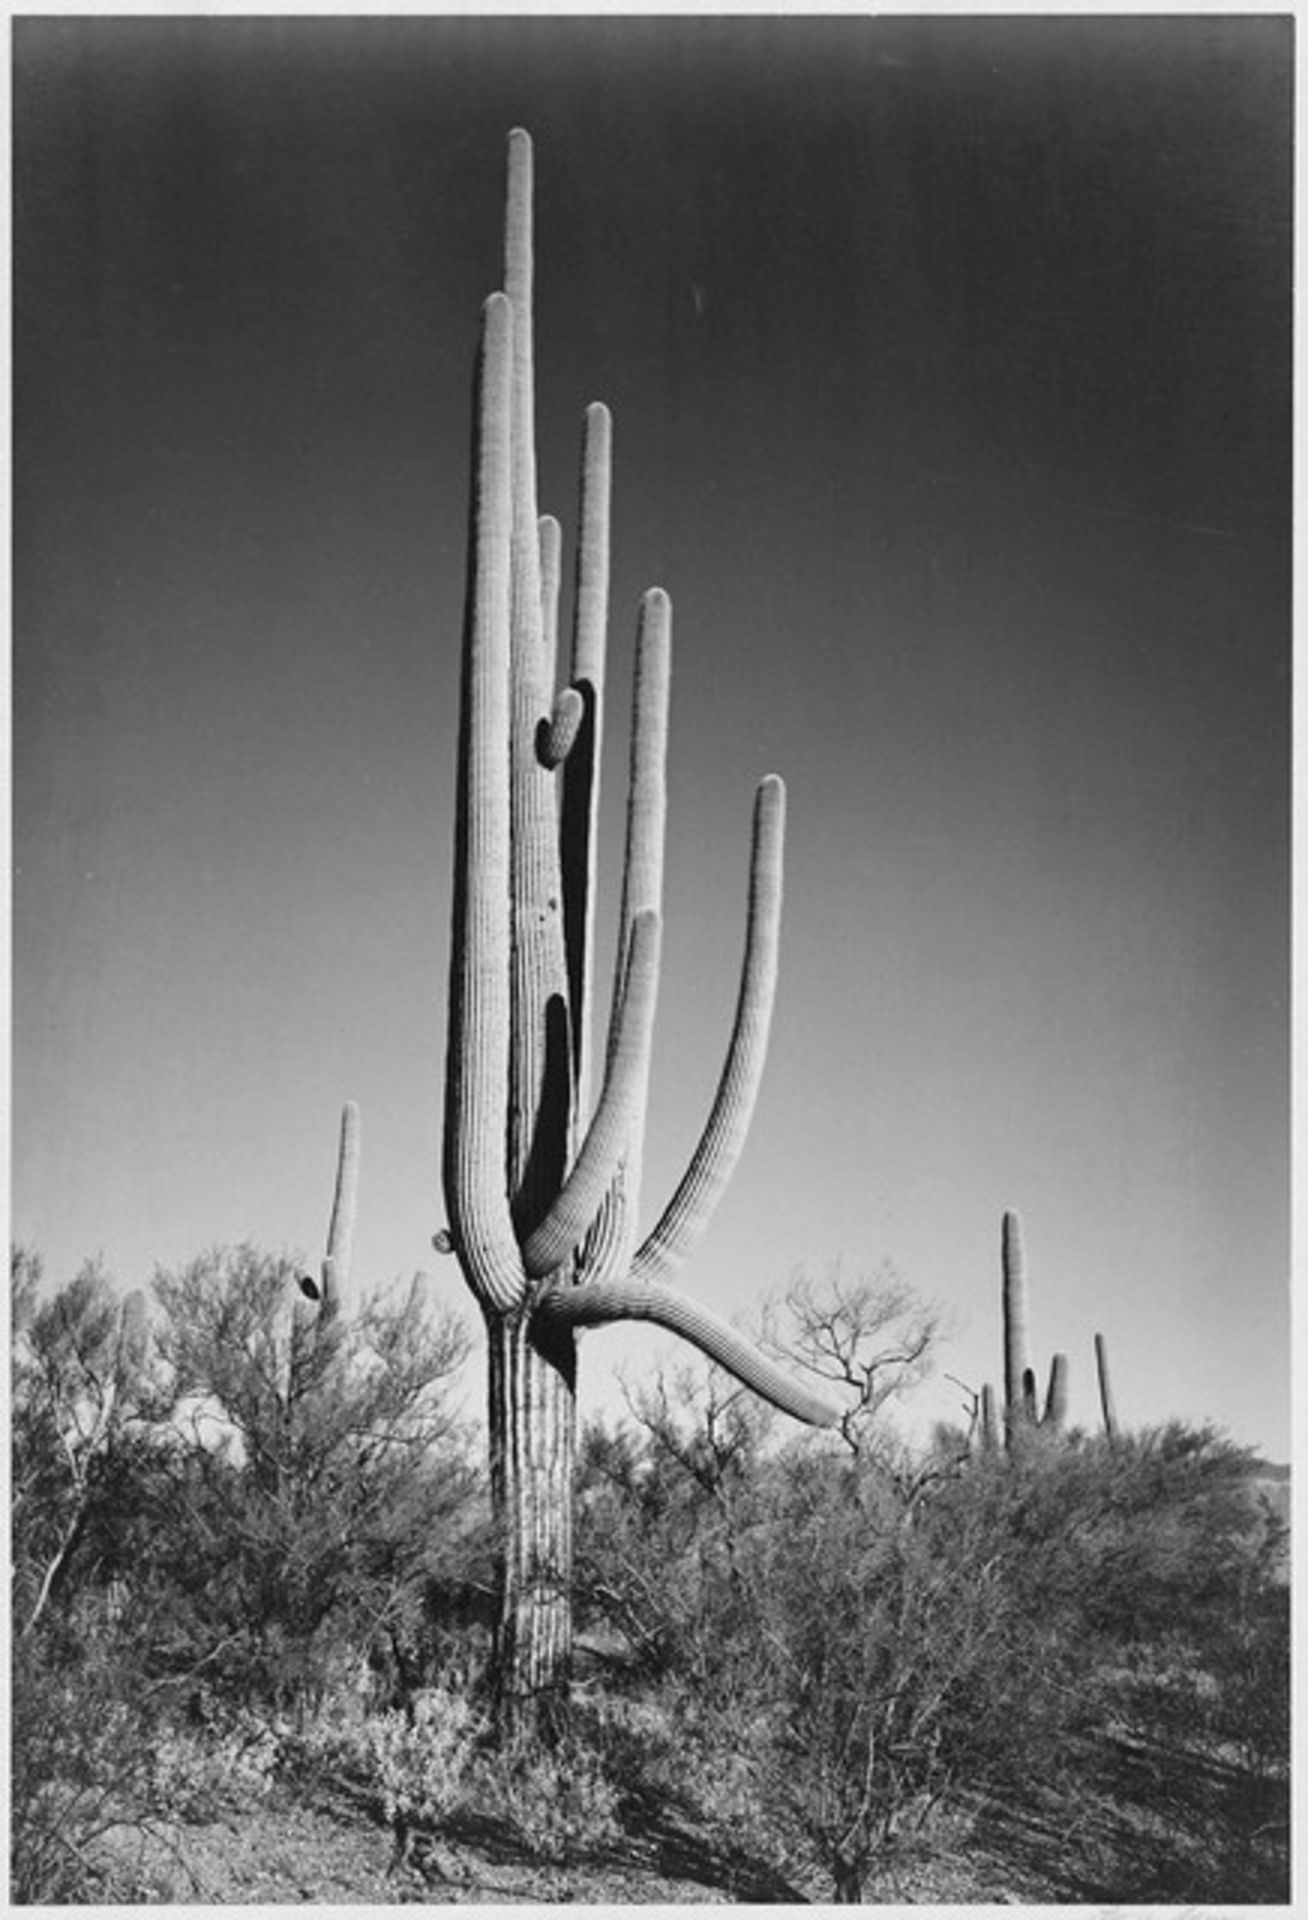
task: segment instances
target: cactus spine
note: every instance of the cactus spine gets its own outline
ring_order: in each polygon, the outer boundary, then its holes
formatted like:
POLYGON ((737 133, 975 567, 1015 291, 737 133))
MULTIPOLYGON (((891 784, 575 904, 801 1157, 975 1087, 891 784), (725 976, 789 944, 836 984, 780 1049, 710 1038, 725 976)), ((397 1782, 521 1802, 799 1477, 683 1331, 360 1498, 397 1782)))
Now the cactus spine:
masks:
POLYGON ((577 1329, 639 1318, 673 1329, 796 1418, 829 1424, 839 1409, 789 1378, 703 1307, 666 1285, 698 1243, 741 1147, 761 1076, 775 983, 781 899, 784 790, 776 776, 763 780, 755 804, 745 953, 736 1018, 716 1099, 688 1171, 652 1231, 640 1240, 636 1220, 643 1124, 659 973, 671 604, 658 588, 645 594, 638 625, 625 861, 614 988, 602 1075, 592 1053, 596 838, 608 602, 611 418, 598 403, 586 411, 569 684, 554 695, 560 561, 557 523, 537 514, 533 415, 531 140, 519 129, 509 135, 504 288, 484 304, 476 383, 471 542, 463 645, 443 1169, 450 1242, 488 1326, 492 1491, 503 1554, 495 1672, 505 1724, 548 1724, 567 1689, 571 1647, 571 1493, 577 1329))

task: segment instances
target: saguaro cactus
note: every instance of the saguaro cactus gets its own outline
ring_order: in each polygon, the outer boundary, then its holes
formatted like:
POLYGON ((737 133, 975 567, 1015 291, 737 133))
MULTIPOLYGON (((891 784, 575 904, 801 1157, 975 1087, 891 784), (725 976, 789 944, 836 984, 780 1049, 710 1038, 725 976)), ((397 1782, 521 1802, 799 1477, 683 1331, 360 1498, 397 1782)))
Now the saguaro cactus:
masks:
POLYGON ((1008 1444, 1012 1447, 1017 1432, 1027 1417, 1029 1393, 1028 1382, 1028 1281, 1020 1218, 1016 1212, 1006 1211, 1003 1216, 1001 1234, 1005 1430, 1008 1444))
POLYGON ((300 1275, 299 1285, 303 1298, 295 1302, 292 1366, 304 1355, 307 1337, 314 1334, 320 1339, 330 1331, 338 1318, 342 1291, 349 1277, 357 1203, 360 1151, 360 1117, 357 1102, 347 1100, 342 1111, 336 1178, 325 1252, 317 1283, 308 1275, 300 1275))
POLYGON ((623 895, 611 1013, 602 1076, 592 1056, 595 854, 608 604, 611 419, 603 405, 591 405, 584 422, 575 600, 569 682, 554 695, 560 536, 555 521, 537 518, 533 413, 531 140, 518 129, 509 135, 504 288, 484 304, 477 374, 469 569, 463 646, 443 1170, 449 1229, 436 1240, 452 1248, 488 1325, 491 1483, 503 1554, 495 1668, 502 1713, 510 1725, 551 1711, 567 1690, 571 1645, 571 1487, 577 1330, 620 1320, 647 1320, 674 1330, 787 1412, 814 1424, 834 1421, 839 1409, 792 1380, 703 1306, 667 1285, 700 1238, 742 1145, 762 1072, 776 973, 782 882, 784 786, 772 775, 758 787, 754 813, 745 950, 736 1016, 717 1095, 688 1170, 651 1232, 639 1239, 636 1219, 645 1101, 659 969, 671 604, 661 589, 645 594, 638 623, 623 895))
POLYGON ((1104 1429, 1110 1444, 1118 1440, 1119 1430, 1105 1338, 1102 1333, 1096 1332, 1094 1338, 1096 1361, 1104 1429))
POLYGON ((1053 1354, 1042 1413, 1039 1404, 1036 1372, 1029 1363, 1029 1280, 1020 1215, 1013 1211, 1004 1212, 1001 1233, 1003 1340, 1004 1348, 1004 1424, 1007 1447, 1014 1448, 1023 1432, 1035 1427, 1058 1431, 1066 1420, 1068 1394, 1068 1363, 1066 1353, 1053 1354))

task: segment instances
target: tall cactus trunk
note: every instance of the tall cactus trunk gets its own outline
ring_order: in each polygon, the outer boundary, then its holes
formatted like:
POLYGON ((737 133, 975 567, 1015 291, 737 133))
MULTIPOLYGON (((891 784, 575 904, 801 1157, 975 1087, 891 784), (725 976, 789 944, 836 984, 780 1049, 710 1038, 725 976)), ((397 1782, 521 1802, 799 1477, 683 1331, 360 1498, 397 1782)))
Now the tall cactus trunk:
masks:
POLYGON ((575 1457, 575 1339, 568 1328, 540 1331, 523 1317, 487 1319, 491 1489, 501 1564, 493 1662, 498 1720, 507 1737, 552 1740, 562 1729, 572 1671, 573 1470, 575 1457))
POLYGON ((1020 1217, 1015 1211, 1005 1211, 1002 1223, 1002 1300, 1004 1353, 1005 1437, 1010 1450, 1016 1445, 1034 1410, 1034 1375, 1028 1382, 1028 1284, 1020 1217))

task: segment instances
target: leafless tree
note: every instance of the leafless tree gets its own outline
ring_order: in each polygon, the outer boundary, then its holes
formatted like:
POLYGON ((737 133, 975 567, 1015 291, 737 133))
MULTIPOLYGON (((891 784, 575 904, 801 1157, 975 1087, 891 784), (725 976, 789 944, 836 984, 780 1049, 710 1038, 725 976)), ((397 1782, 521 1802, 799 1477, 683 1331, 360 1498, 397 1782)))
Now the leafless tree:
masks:
POLYGON ((850 1278, 837 1261, 819 1278, 800 1270, 781 1294, 766 1305, 762 1337, 764 1346, 822 1380, 850 1391, 839 1429, 846 1446, 856 1455, 864 1449, 875 1420, 889 1401, 922 1381, 932 1370, 935 1348, 944 1330, 942 1309, 924 1300, 889 1266, 850 1278))

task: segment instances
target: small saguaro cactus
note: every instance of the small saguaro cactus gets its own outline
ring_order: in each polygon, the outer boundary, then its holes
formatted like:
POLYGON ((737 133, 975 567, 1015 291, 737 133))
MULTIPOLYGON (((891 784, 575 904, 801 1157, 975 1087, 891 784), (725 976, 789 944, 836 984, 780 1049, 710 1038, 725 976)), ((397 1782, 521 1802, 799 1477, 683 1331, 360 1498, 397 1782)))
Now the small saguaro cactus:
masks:
POLYGON ((303 1274, 299 1283, 305 1301, 297 1302, 297 1324, 306 1326, 312 1321, 325 1328, 333 1323, 339 1313, 342 1288, 348 1283, 356 1217, 360 1150, 360 1116, 357 1102, 347 1100, 342 1111, 336 1179, 325 1252, 318 1282, 303 1274), (317 1315, 311 1314, 305 1302, 316 1303, 317 1315))
POLYGON ((575 593, 568 683, 555 695, 560 548, 558 523, 537 513, 533 412, 531 140, 519 129, 509 135, 504 288, 485 302, 477 367, 469 569, 463 646, 443 1168, 448 1227, 435 1243, 454 1252, 488 1326, 491 1477, 501 1556, 495 1674, 502 1721, 511 1727, 551 1724, 568 1685, 571 1649, 571 1516, 577 1331, 621 1320, 646 1320, 673 1330, 782 1409, 809 1423, 832 1423, 840 1409, 791 1379, 709 1310, 668 1284, 699 1240, 742 1146, 762 1071, 776 976, 782 881, 784 786, 775 775, 762 781, 755 800, 744 960, 735 1021, 716 1097, 687 1172, 650 1233, 637 1234, 642 1139, 660 955, 671 602, 657 587, 643 597, 637 631, 624 879, 607 1047, 600 1072, 592 1051, 596 844, 608 604, 612 424, 606 407, 593 403, 584 416, 575 593))
POLYGON ((1120 1432, 1116 1411, 1105 1337, 1101 1332, 1096 1332, 1094 1339, 1101 1407, 1105 1433, 1110 1443, 1116 1442, 1120 1432))

